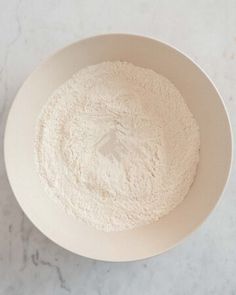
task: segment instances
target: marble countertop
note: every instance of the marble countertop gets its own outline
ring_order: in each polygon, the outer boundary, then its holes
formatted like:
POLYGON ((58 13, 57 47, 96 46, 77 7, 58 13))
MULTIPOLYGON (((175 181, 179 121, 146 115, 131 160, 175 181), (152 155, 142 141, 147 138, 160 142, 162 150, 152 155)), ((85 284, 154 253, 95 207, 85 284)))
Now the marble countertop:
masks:
POLYGON ((33 1, 27 0, 14 0, 8 1, 0 0, 0 177, 0 294, 8 295, 75 294, 103 295, 144 294, 215 294, 236 294, 236 187, 233 180, 236 175, 235 167, 233 167, 231 178, 220 204, 203 225, 182 244, 163 255, 142 261, 129 263, 108 263, 96 261, 77 256, 64 250, 50 241, 37 230, 25 216, 17 203, 9 186, 4 166, 2 141, 5 123, 9 107, 19 87, 30 72, 46 57, 61 47, 79 39, 96 34, 114 32, 125 32, 148 35, 172 44, 193 58, 211 77, 222 94, 230 115, 234 134, 236 129, 236 0, 205 0, 195 1, 181 0, 177 1, 171 0, 132 0, 127 1, 83 0, 68 1, 64 0, 33 1))

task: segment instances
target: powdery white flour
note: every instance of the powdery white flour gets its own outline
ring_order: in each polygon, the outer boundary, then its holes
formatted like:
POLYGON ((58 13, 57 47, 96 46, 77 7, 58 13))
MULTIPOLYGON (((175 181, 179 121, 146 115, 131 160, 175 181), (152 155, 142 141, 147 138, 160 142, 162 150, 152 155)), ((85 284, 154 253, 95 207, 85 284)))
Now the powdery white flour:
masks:
POLYGON ((109 231, 118 231, 130 229, 156 221, 163 216, 167 214, 184 199, 194 179, 199 158, 200 139, 198 126, 179 92, 169 80, 151 70, 135 66, 129 63, 116 61, 118 62, 106 62, 82 69, 55 91, 44 107, 38 120, 35 144, 36 158, 38 170, 49 196, 56 200, 61 204, 68 214, 72 214, 82 221, 100 230, 109 231))

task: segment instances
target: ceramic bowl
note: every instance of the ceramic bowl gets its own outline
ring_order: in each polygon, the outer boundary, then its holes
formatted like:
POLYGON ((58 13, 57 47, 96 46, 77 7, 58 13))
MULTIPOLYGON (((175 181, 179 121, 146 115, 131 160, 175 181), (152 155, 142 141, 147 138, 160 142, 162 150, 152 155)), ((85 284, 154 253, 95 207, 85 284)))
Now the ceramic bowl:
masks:
POLYGON ((146 258, 163 252, 171 248, 181 241, 197 228, 206 218, 218 202, 228 178, 231 165, 232 149, 231 129, 223 101, 215 87, 208 77, 194 62, 179 51, 159 41, 146 37, 123 34, 112 34, 97 36, 82 40, 64 48, 51 57, 30 75, 20 89, 13 103, 8 117, 5 134, 5 157, 6 167, 10 183, 17 199, 24 212, 36 227, 49 238, 59 245, 73 252, 84 256, 107 261, 129 261, 146 258), (188 194, 183 202, 169 214, 155 223, 132 230, 120 232, 106 233, 90 227, 69 216, 49 198, 48 198, 40 181, 36 168, 34 156, 34 146, 35 124, 41 110, 48 98, 56 88, 80 69, 87 66, 105 61, 117 61, 115 60, 127 61, 139 66, 152 69, 170 79, 180 91, 199 125, 201 141, 200 160, 195 180, 188 194))

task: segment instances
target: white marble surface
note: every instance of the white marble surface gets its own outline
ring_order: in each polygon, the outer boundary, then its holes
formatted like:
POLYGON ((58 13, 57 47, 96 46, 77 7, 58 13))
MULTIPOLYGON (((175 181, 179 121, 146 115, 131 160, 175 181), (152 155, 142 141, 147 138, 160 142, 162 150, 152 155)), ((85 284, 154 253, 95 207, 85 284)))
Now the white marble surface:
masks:
POLYGON ((170 43, 189 55, 200 64, 214 81, 221 92, 230 114, 234 133, 236 128, 236 1, 232 0, 171 1, 139 0, 119 0, 115 1, 77 0, 72 1, 60 0, 35 1, 27 0, 0 0, 0 183, 0 294, 8 295, 71 294, 88 294, 93 295, 122 294, 181 294, 236 294, 236 187, 234 181, 236 171, 233 167, 231 178, 221 203, 201 228, 182 244, 161 256, 139 262, 114 264, 99 262, 77 256, 64 250, 50 241, 38 231, 24 215, 18 205, 8 184, 3 162, 2 141, 5 122, 9 107, 18 88, 34 67, 55 50, 81 38, 101 33, 114 32, 126 32, 150 35, 170 43))

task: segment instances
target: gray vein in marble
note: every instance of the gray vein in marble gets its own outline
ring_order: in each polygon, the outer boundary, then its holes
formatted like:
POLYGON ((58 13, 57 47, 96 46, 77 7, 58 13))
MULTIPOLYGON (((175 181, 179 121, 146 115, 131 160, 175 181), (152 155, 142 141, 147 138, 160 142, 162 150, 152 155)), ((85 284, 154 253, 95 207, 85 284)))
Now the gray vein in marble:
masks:
POLYGON ((12 232, 12 224, 10 224, 8 228, 9 236, 10 236, 9 239, 9 245, 8 254, 8 258, 9 264, 11 263, 12 259, 12 240, 11 236, 12 232))
POLYGON ((38 249, 37 249, 35 254, 33 254, 31 255, 32 263, 36 266, 38 266, 39 254, 38 249))
POLYGON ((42 265, 47 266, 50 268, 55 270, 59 281, 60 283, 60 287, 70 293, 71 291, 69 287, 68 287, 64 278, 61 271, 60 267, 56 265, 51 263, 52 262, 42 260, 40 259, 39 261, 42 265))
POLYGON ((50 269, 55 271, 60 284, 60 287, 66 291, 70 293, 71 291, 71 290, 62 274, 62 272, 59 266, 44 259, 41 259, 40 256, 38 249, 36 249, 35 253, 31 255, 31 259, 34 266, 37 267, 40 265, 49 267, 50 269))
POLYGON ((22 265, 20 270, 23 271, 26 267, 28 260, 28 255, 29 241, 30 235, 32 231, 32 227, 30 227, 26 228, 25 223, 25 216, 23 212, 22 215, 22 216, 20 228, 22 244, 22 252, 23 250, 22 257, 22 265))

